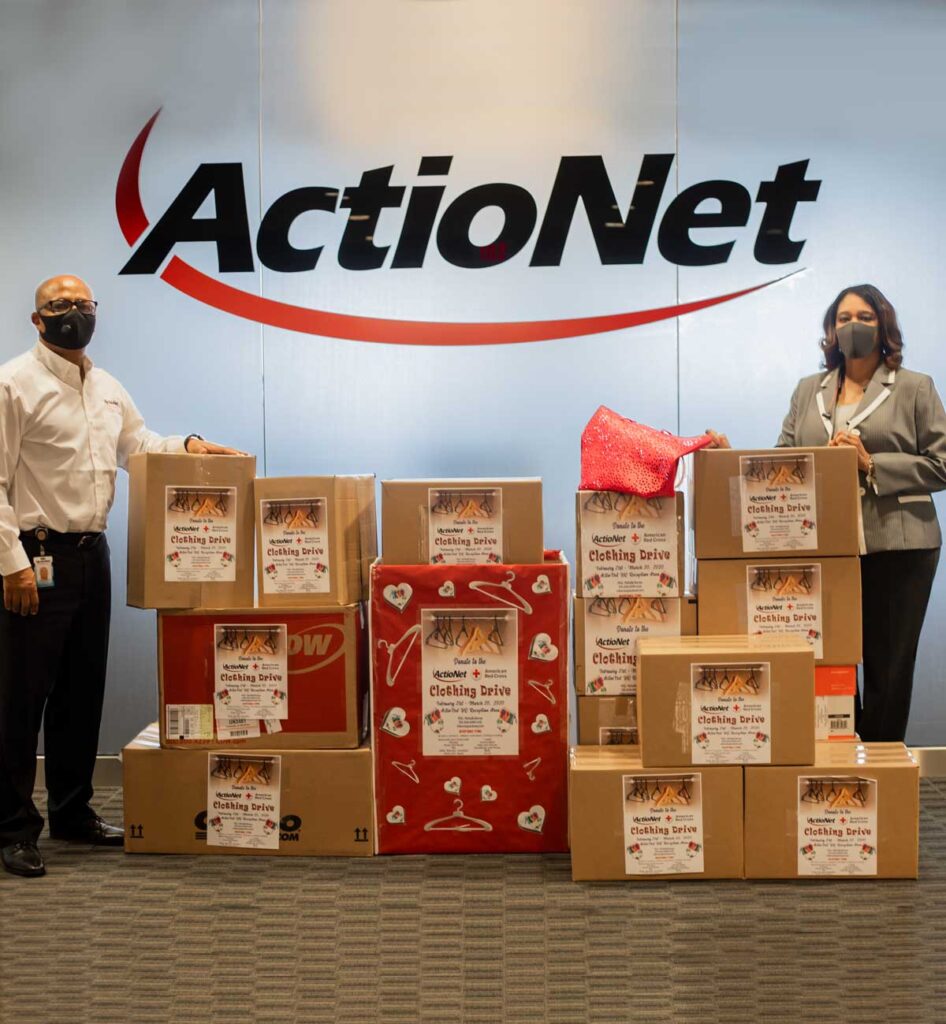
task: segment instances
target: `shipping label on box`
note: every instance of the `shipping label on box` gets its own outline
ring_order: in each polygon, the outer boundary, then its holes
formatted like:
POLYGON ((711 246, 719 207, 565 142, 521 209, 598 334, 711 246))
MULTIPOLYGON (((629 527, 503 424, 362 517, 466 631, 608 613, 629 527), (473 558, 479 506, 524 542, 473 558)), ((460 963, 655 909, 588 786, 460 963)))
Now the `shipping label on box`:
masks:
POLYGON ((483 609, 441 606, 421 610, 421 627, 423 638, 421 676, 424 756, 518 755, 519 750, 519 727, 518 622, 516 612, 508 608, 486 613, 483 609))
POLYGON ((693 773, 668 775, 640 774, 623 776, 625 871, 627 875, 676 874, 704 873, 704 841, 701 774, 693 773))
POLYGON ((289 718, 288 697, 288 641, 286 624, 260 623, 218 623, 214 625, 215 667, 214 706, 217 719, 244 718, 268 718, 285 719, 289 718))
POLYGON ((823 642, 824 624, 822 613, 822 580, 820 563, 804 564, 790 564, 780 563, 768 565, 752 563, 746 566, 747 632, 755 634, 780 633, 797 633, 811 645, 816 659, 824 658, 823 642))
POLYGON ((165 486, 164 582, 232 582, 236 580, 237 556, 237 532, 236 523, 237 491, 236 487, 204 488, 197 486, 165 486))
POLYGON ((799 843, 797 869, 798 876, 876 875, 878 838, 877 821, 877 781, 850 776, 812 775, 798 778, 797 833, 799 843))
POLYGON ((209 753, 207 763, 207 846, 278 850, 280 841, 280 796, 281 758, 277 755, 264 756, 242 755, 238 760, 229 755, 209 753))
POLYGON ((679 555, 681 529, 676 498, 659 498, 645 499, 635 495, 606 491, 578 491, 578 501, 581 578, 579 588, 581 597, 632 595, 679 597, 681 593, 680 579, 683 567, 679 555))
POLYGON ((681 634, 680 601, 636 597, 614 598, 597 597, 589 600, 577 602, 576 613, 583 616, 584 656, 584 693, 588 695, 614 695, 637 694, 637 643, 641 637, 681 634))
POLYGON ((691 760, 694 764, 741 763, 771 763, 771 692, 770 665, 765 662, 752 663, 704 663, 691 665, 691 702, 690 719, 693 731, 691 760))
POLYGON ((263 560, 262 584, 264 594, 294 594, 329 593, 331 589, 331 563, 328 530, 328 511, 326 497, 288 499, 261 499, 260 506, 261 556, 263 560))
POLYGON ((429 560, 431 564, 461 565, 503 562, 503 505, 501 488, 458 488, 447 489, 429 488, 427 514, 429 560))
POLYGON ((767 457, 741 456, 739 460, 740 472, 740 496, 739 513, 743 552, 782 550, 816 550, 818 546, 814 455, 801 453, 790 457, 767 457))

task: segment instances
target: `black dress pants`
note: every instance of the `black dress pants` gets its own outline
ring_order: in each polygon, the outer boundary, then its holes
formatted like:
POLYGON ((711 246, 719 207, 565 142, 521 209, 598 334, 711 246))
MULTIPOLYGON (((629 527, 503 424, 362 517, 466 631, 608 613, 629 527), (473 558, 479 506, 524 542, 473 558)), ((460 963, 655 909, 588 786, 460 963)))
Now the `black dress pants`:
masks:
MULTIPOLYGON (((77 547, 71 538, 44 542, 45 553, 53 557, 55 587, 39 590, 39 612, 34 616, 13 614, 0 607, 0 846, 38 838, 44 822, 32 799, 39 731, 45 715, 45 768, 50 824, 67 828, 94 817, 90 804, 104 694, 109 634, 111 587, 109 548, 103 534, 93 545, 77 547)), ((39 553, 39 544, 29 535, 22 540, 30 560, 39 553)))
POLYGON ((857 708, 856 728, 863 741, 904 741, 910 709, 917 647, 939 558, 940 548, 869 553, 861 558, 863 636, 863 697, 857 708))

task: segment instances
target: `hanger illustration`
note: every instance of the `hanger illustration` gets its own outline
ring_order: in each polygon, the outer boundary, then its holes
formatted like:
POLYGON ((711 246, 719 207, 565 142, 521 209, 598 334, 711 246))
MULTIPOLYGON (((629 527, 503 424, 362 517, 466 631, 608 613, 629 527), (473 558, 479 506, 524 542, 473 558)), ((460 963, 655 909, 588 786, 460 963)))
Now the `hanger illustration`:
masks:
POLYGON ((824 789, 823 780, 819 779, 808 779, 806 791, 801 798, 802 802, 821 803, 826 799, 824 789))
POLYGON ((412 760, 407 763, 395 761, 390 762, 392 766, 415 783, 420 784, 420 778, 415 768, 416 760, 412 760))
POLYGON ((392 643, 382 639, 378 640, 378 647, 387 654, 387 664, 385 672, 385 681, 389 687, 394 686, 422 630, 420 624, 415 624, 406 630, 398 640, 392 643))
POLYGON ((237 631, 231 627, 224 627, 222 635, 220 639, 217 643, 217 648, 223 650, 235 650, 239 647, 237 636, 237 631))
POLYGON ((246 643, 241 642, 241 649, 245 655, 264 653, 274 654, 276 650, 276 638, 278 634, 278 629, 270 629, 266 630, 255 630, 250 637, 244 630, 244 634, 247 639, 246 643))
POLYGON ((483 831, 492 831, 492 825, 485 821, 468 815, 463 812, 463 802, 460 798, 454 800, 455 809, 452 814, 432 820, 424 825, 424 831, 460 831, 464 832, 483 831))
POLYGON ((800 484, 805 482, 805 475, 804 466, 801 459, 796 459, 794 467, 791 471, 790 476, 793 481, 800 484))
POLYGON ((617 614, 617 607, 614 599, 597 596, 593 598, 588 607, 589 614, 605 617, 609 617, 617 614))
POLYGON ((513 590, 512 584, 516 579, 516 573, 507 569, 505 581, 498 582, 476 580, 469 583, 469 588, 503 605, 522 611, 526 614, 532 614, 533 609, 527 599, 513 590))
POLYGON ((769 568, 755 568, 754 579, 750 586, 752 590, 765 592, 771 589, 771 577, 769 568))
POLYGON ((493 638, 494 633, 498 635, 498 630, 493 630, 488 634, 480 625, 474 625, 465 644, 460 649, 460 654, 463 655, 480 653, 497 654, 501 653, 502 640, 497 644, 493 638))
POLYGON ((611 492, 605 491, 594 491, 589 497, 585 499, 584 506, 585 510, 594 513, 603 514, 613 510, 614 506, 611 492))
POLYGON ((654 807, 683 806, 689 805, 690 801, 690 796, 688 788, 684 785, 675 785, 670 782, 666 782, 662 790, 660 790, 658 781, 658 794, 653 798, 654 807))
POLYGON ((639 802, 647 802, 650 798, 650 792, 648 779, 640 777, 634 777, 631 781, 631 787, 626 798, 628 801, 639 802))
POLYGON ((542 757, 537 757, 522 765, 522 767, 530 781, 535 781, 536 773, 542 762, 542 757))
POLYGON ((435 616, 434 627, 425 639, 424 643, 428 646, 444 649, 453 646, 452 635, 450 633, 451 640, 448 644, 447 637, 449 635, 445 631, 443 623, 443 617, 439 616, 435 616))
POLYGON ((553 691, 553 680, 545 681, 546 682, 529 679, 527 681, 529 686, 535 690, 549 702, 553 706, 557 704, 557 699, 553 691))
POLYGON ((184 512, 192 512, 195 516, 219 518, 226 516, 228 508, 226 491, 182 487, 173 489, 172 500, 168 507, 171 511, 184 512))

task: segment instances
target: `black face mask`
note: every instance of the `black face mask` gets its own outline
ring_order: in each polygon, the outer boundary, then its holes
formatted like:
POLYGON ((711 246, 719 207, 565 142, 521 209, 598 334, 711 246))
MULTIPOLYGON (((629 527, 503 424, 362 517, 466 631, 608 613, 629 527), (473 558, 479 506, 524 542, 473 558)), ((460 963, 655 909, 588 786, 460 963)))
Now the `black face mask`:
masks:
POLYGON ((83 349, 87 346, 94 332, 96 319, 94 314, 84 314, 74 307, 68 313, 57 315, 47 315, 39 314, 45 328, 42 339, 57 347, 73 350, 83 349))
POLYGON ((870 355, 876 346, 878 327, 858 321, 852 321, 837 330, 838 347, 846 359, 860 359, 870 355))

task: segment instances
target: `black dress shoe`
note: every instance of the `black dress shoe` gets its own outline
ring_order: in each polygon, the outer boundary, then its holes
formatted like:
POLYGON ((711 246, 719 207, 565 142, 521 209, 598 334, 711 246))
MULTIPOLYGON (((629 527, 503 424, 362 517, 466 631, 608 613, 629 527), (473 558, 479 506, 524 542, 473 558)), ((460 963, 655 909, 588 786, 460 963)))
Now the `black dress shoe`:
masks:
POLYGON ((124 831, 122 827, 110 825, 98 816, 85 821, 67 826, 50 826, 50 835, 51 839, 86 843, 91 845, 106 846, 122 846, 124 842, 124 831))
POLYGON ((46 871, 44 861, 35 842, 31 841, 22 841, 15 844, 3 847, 0 851, 0 859, 5 870, 12 874, 27 877, 39 877, 45 875, 46 871))

